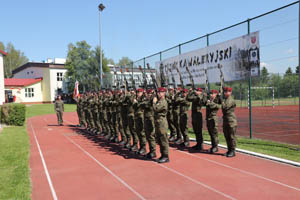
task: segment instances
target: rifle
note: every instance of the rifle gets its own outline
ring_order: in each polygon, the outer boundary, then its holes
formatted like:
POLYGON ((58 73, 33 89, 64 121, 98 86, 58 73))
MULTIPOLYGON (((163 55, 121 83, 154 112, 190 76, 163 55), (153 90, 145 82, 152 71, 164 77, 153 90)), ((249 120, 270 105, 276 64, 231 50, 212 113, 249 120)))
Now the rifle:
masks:
POLYGON ((151 73, 151 69, 149 63, 147 63, 147 69, 150 70, 150 74, 154 87, 156 95, 157 97, 158 95, 157 96, 158 93, 157 88, 158 90, 158 86, 155 76, 151 73))
POLYGON ((222 69, 223 66, 219 64, 218 63, 218 68, 220 71, 220 93, 221 101, 223 99, 224 85, 224 77, 222 69))
POLYGON ((141 65, 139 65, 139 69, 143 76, 144 86, 143 84, 144 89, 147 89, 148 86, 147 81, 146 75, 143 70, 141 65))
POLYGON ((187 65, 186 68, 187 73, 188 72, 190 80, 192 87, 193 90, 195 90, 195 86, 193 77, 187 65))
POLYGON ((123 72, 122 68, 120 66, 120 71, 122 76, 124 77, 125 83, 125 91, 128 91, 128 82, 126 77, 123 72))
MULTIPOLYGON (((135 81, 133 77, 133 71, 132 71, 132 73, 129 74, 131 75, 131 80, 132 80, 132 87, 135 91, 136 92, 136 96, 137 96, 136 84, 135 84, 135 81)), ((129 71, 127 67, 126 70, 129 73, 129 71)), ((133 69, 132 69, 133 70, 133 69)))
MULTIPOLYGON (((163 63, 161 63, 159 68, 160 70, 161 82, 161 86, 164 87, 166 86, 166 81, 166 77, 164 73, 164 68, 163 63)), ((168 80, 168 84, 167 85, 169 85, 169 78, 168 80)))
POLYGON ((207 98, 210 99, 210 92, 209 87, 208 76, 207 69, 204 69, 205 73, 206 79, 205 91, 207 95, 207 98))
POLYGON ((177 66, 175 66, 177 72, 179 76, 182 88, 184 89, 184 85, 182 77, 180 72, 177 66))
POLYGON ((171 68, 168 68, 168 70, 171 74, 172 78, 172 83, 175 90, 176 87, 176 82, 171 70, 171 68))

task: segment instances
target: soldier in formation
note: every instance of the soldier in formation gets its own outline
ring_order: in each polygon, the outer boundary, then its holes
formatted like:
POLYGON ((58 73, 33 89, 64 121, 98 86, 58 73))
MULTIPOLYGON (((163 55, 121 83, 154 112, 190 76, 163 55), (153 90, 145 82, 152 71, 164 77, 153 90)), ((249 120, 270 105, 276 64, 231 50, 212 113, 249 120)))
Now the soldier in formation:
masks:
MULTIPOLYGON (((112 90, 101 91, 97 93, 86 93, 80 96, 77 102, 77 111, 79 119, 79 126, 84 127, 90 132, 94 134, 99 134, 111 142, 119 143, 120 146, 147 158, 152 159, 156 158, 156 144, 160 146, 161 157, 157 161, 161 163, 169 162, 169 142, 185 147, 190 147, 190 141, 188 131, 188 127, 190 104, 192 105, 191 110, 191 117, 192 125, 196 138, 196 144, 192 148, 195 150, 203 150, 203 137, 202 133, 203 123, 202 108, 206 106, 206 119, 207 127, 211 140, 210 154, 218 152, 218 118, 217 113, 221 108, 223 115, 223 130, 226 140, 228 148, 227 157, 231 157, 235 156, 236 141, 235 136, 237 125, 237 121, 234 112, 236 105, 232 95, 232 88, 224 87, 224 94, 219 94, 218 90, 211 90, 209 94, 205 93, 202 88, 189 89, 179 88, 157 88, 156 92, 152 89, 145 90, 141 88, 136 89, 130 88, 123 90, 112 90), (170 136, 168 139, 168 131, 170 131, 170 136)), ((54 108, 61 109, 61 105, 58 101, 54 108)), ((59 125, 63 122, 59 120, 59 125)))

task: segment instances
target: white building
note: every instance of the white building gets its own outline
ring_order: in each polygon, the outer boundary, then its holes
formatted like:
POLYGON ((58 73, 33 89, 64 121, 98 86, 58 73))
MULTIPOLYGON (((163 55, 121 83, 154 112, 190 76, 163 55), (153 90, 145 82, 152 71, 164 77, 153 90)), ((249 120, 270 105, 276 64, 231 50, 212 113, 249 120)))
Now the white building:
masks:
POLYGON ((4 85, 4 71, 3 56, 5 56, 8 54, 4 52, 5 51, 0 50, 0 105, 2 105, 5 101, 4 85))
POLYGON ((64 65, 63 60, 58 60, 61 62, 57 63, 53 62, 49 63, 45 63, 29 62, 21 66, 14 70, 13 71, 13 78, 20 79, 37 79, 41 78, 42 79, 41 84, 42 102, 51 102, 55 99, 56 95, 67 92, 67 90, 64 83, 64 76, 67 70, 64 65))
MULTIPOLYGON (((116 84, 118 81, 123 84, 125 77, 129 85, 132 85, 132 79, 134 80, 136 87, 142 86, 144 83, 144 81, 143 74, 139 68, 130 68, 127 70, 123 68, 122 70, 123 74, 122 72, 121 74, 120 67, 115 67, 111 65, 109 65, 112 78, 112 82, 111 84, 112 86, 116 86, 116 84)), ((152 81, 151 75, 152 73, 155 77, 156 75, 156 70, 154 69, 142 69, 145 73, 145 74, 148 86, 149 85, 153 84, 152 81)))

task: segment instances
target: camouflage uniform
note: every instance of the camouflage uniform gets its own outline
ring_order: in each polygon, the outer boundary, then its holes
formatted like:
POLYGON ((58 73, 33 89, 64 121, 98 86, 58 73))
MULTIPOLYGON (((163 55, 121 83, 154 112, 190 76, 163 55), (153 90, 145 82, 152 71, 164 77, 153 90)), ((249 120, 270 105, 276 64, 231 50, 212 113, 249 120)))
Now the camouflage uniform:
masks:
POLYGON ((188 126, 188 111, 190 106, 190 102, 188 101, 187 101, 186 97, 180 97, 179 96, 178 101, 180 104, 180 130, 182 137, 183 135, 184 140, 184 144, 186 147, 189 146, 188 126))
POLYGON ((127 99, 127 95, 124 94, 121 98, 120 100, 121 104, 121 114, 123 129, 124 133, 126 137, 126 145, 125 143, 126 148, 130 148, 131 146, 131 134, 129 128, 128 111, 129 106, 128 105, 127 99))
POLYGON ((236 117, 234 113, 235 107, 236 109, 236 104, 233 98, 230 96, 229 98, 225 98, 222 102, 223 123, 223 130, 227 145, 228 149, 228 151, 235 151, 236 145, 236 139, 235 135, 237 126, 237 122, 236 117))
POLYGON ((170 131, 170 141, 174 141, 176 138, 176 129, 174 125, 173 107, 173 105, 172 100, 173 96, 169 95, 167 97, 166 95, 166 100, 168 104, 168 111, 167 115, 168 127, 170 131))
POLYGON ((143 105, 144 111, 144 123, 146 136, 149 146, 149 151, 150 149, 149 155, 149 157, 151 153, 152 154, 154 155, 151 155, 151 158, 156 157, 156 155, 154 156, 155 152, 156 154, 156 150, 155 131, 154 119, 153 100, 153 96, 149 97, 151 98, 145 100, 143 105))
POLYGON ((212 149, 213 148, 217 148, 218 146, 219 141, 218 136, 218 118, 217 113, 221 106, 219 103, 217 98, 215 98, 214 101, 206 101, 206 114, 207 126, 209 134, 211 138, 212 149))
POLYGON ((195 147, 202 149, 203 139, 202 131, 203 123, 203 119, 201 109, 203 105, 204 105, 206 101, 203 94, 199 95, 197 95, 194 91, 190 91, 187 97, 187 100, 191 102, 192 102, 192 124, 193 128, 196 138, 197 145, 195 147))
POLYGON ((177 92, 174 97, 172 101, 173 109, 173 121, 177 136, 176 144, 178 144, 182 143, 182 137, 180 129, 180 105, 179 100, 181 93, 179 92, 177 92))
POLYGON ((153 105, 154 112, 155 126, 155 131, 158 143, 160 147, 160 152, 162 157, 169 157, 169 152, 168 133, 168 125, 166 117, 168 110, 168 104, 166 100, 165 99, 161 99, 153 105))
POLYGON ((133 100, 135 95, 129 94, 127 94, 126 97, 126 99, 128 107, 128 121, 130 133, 133 141, 132 148, 132 150, 137 150, 138 138, 136 131, 135 133, 134 113, 133 104, 133 100))
POLYGON ((54 104, 54 106, 57 116, 59 126, 60 125, 64 124, 63 123, 63 118, 64 106, 64 102, 61 100, 56 100, 54 104))
POLYGON ((143 100, 144 102, 143 96, 139 97, 138 97, 136 101, 133 103, 134 113, 135 127, 135 131, 138 136, 140 148, 139 149, 139 153, 143 155, 144 154, 146 153, 146 137, 144 129, 144 113, 142 108, 143 100))

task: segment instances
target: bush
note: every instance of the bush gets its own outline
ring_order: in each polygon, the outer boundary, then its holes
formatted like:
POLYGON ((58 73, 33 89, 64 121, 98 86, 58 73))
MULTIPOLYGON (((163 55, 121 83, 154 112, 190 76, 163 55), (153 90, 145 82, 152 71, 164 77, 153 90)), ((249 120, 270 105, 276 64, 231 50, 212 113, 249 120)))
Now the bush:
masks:
POLYGON ((2 106, 1 107, 0 117, 1 123, 4 123, 8 125, 23 126, 25 121, 25 117, 26 109, 25 105, 12 103, 13 104, 5 104, 2 106))

